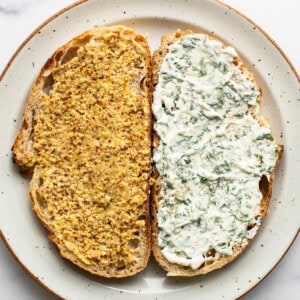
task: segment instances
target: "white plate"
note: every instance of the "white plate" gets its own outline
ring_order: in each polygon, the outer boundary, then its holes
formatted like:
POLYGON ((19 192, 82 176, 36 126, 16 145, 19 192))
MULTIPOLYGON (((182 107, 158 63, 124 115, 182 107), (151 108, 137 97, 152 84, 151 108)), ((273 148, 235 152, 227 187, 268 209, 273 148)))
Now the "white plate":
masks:
POLYGON ((296 181, 300 171, 300 135, 300 101, 299 78, 294 69, 278 48, 258 27, 236 12, 218 2, 206 0, 198 1, 149 1, 145 0, 123 1, 106 1, 92 0, 69 7, 49 20, 30 36, 15 55, 1 76, 0 89, 1 100, 0 105, 0 202, 1 206, 0 215, 1 236, 19 262, 36 281, 55 294, 68 299, 156 299, 200 299, 230 299, 239 297, 259 283, 277 264, 289 247, 299 231, 299 219, 300 203, 295 200, 300 191, 296 181), (60 257, 56 247, 48 240, 46 231, 32 211, 28 191, 29 178, 24 177, 12 163, 10 150, 17 132, 20 126, 29 90, 41 67, 57 48, 81 32, 97 25, 108 25, 117 23, 127 25, 148 36, 152 50, 158 47, 161 35, 179 28, 212 33, 225 42, 234 46, 255 76, 263 91, 264 97, 262 108, 264 114, 270 118, 273 131, 277 140, 285 146, 284 156, 276 172, 276 177, 269 215, 259 233, 249 248, 238 259, 221 270, 207 275, 194 278, 166 278, 164 273, 152 259, 147 269, 136 276, 128 279, 110 280, 90 275, 60 257))

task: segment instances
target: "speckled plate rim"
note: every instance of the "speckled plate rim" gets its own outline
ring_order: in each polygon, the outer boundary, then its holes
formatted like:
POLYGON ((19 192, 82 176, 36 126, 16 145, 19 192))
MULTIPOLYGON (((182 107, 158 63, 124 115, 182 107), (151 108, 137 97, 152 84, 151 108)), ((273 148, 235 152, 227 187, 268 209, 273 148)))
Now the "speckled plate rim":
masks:
MULTIPOLYGON (((19 47, 8 62, 0 76, 0 82, 2 81, 10 67, 13 63, 18 54, 20 53, 31 39, 33 39, 36 34, 59 16, 83 3, 88 2, 88 0, 82 0, 74 3, 66 7, 58 12, 48 19, 37 28, 31 34, 19 47)), ((259 26, 254 22, 246 16, 230 6, 218 0, 213 1, 224 7, 238 15, 242 17, 246 20, 256 28, 274 45, 277 50, 288 64, 295 76, 298 81, 300 80, 299 75, 294 67, 286 55, 273 39, 259 26)), ((63 299, 57 292, 50 288, 31 272, 29 268, 21 261, 15 253, 9 242, 9 241, 0 229, 0 235, 8 249, 11 253, 15 259, 20 265, 34 280, 51 293, 58 298, 63 299)), ((267 276, 268 276, 281 260, 288 251, 294 241, 299 233, 299 228, 293 236, 291 242, 287 245, 285 250, 280 257, 273 266, 273 267, 269 269, 265 276, 261 278, 253 285, 246 289, 241 293, 240 293, 239 297, 243 296, 255 287, 267 276)))

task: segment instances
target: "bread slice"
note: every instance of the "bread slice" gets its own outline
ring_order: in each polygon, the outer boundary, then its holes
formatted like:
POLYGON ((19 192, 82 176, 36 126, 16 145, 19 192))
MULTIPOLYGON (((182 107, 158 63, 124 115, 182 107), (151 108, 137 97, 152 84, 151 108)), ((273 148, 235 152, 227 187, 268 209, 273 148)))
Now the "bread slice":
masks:
MULTIPOLYGON (((180 87, 187 80, 185 76, 171 74, 177 68, 186 70, 183 64, 179 65, 180 61, 174 62, 174 56, 168 56, 172 51, 176 52, 180 47, 176 48, 171 46, 179 42, 184 46, 183 38, 190 35, 195 36, 194 32, 189 31, 177 31, 166 35, 162 37, 161 46, 153 55, 153 79, 154 93, 153 97, 154 127, 161 123, 165 122, 164 126, 170 126, 165 136, 159 136, 158 132, 154 133, 153 141, 154 149, 154 160, 156 167, 154 170, 154 178, 155 182, 152 188, 152 247, 155 258, 162 268, 166 270, 168 276, 193 276, 207 273, 220 268, 237 258, 245 249, 254 237, 261 223, 262 219, 266 216, 271 196, 275 165, 279 162, 284 148, 274 142, 270 147, 274 147, 275 153, 272 166, 268 174, 262 174, 256 180, 256 186, 258 191, 260 190, 261 199, 258 198, 258 209, 256 209, 255 215, 249 220, 244 221, 245 236, 237 239, 232 242, 229 238, 225 239, 225 251, 218 250, 212 245, 214 241, 205 247, 201 245, 210 240, 211 236, 207 236, 206 231, 198 235, 191 223, 195 221, 191 218, 181 225, 179 221, 179 217, 175 216, 182 207, 174 195, 186 200, 186 194, 193 189, 189 186, 185 187, 186 179, 178 184, 179 181, 174 181, 174 175, 177 171, 176 164, 181 164, 180 160, 170 166, 166 165, 176 156, 176 150, 171 148, 166 150, 166 145, 171 144, 176 137, 174 133, 173 118, 183 118, 183 112, 176 114, 176 107, 174 108, 175 99, 179 102, 177 97, 182 97, 182 94, 175 95, 176 84, 180 87), (196 266, 191 262, 193 258, 190 254, 190 240, 194 240, 195 252, 197 252, 197 248, 203 247, 202 257, 196 266), (165 71, 166 67, 162 70, 163 63, 171 65, 170 69, 171 78, 167 78, 165 71), (172 95, 173 99, 171 104, 167 102, 167 94, 172 95), (169 176, 165 170, 169 167, 171 170, 172 176, 169 176), (157 168, 157 164, 161 165, 161 174, 157 168), (170 217, 174 218, 174 223, 169 222, 170 217), (159 113, 162 111, 168 109, 168 113, 159 113), (163 76, 168 79, 163 83, 163 76), (165 255, 164 250, 166 249, 169 254, 165 255), (180 195, 180 189, 183 189, 186 188, 180 195), (162 147, 160 151, 159 147, 162 142, 162 147), (157 151, 160 154, 155 158, 157 151), (168 85, 170 80, 173 85, 168 85), (164 188, 168 192, 163 192, 164 188), (166 206, 168 210, 165 213, 166 206), (161 213, 161 217, 157 216, 161 213), (166 179, 170 180, 168 183, 166 179)), ((261 101, 261 91, 256 84, 252 74, 248 72, 245 66, 237 55, 233 55, 232 64, 233 67, 240 70, 239 80, 243 77, 247 82, 251 83, 257 94, 256 103, 249 104, 243 115, 235 117, 249 118, 261 128, 269 128, 268 120, 259 114, 259 105, 261 101)), ((213 205, 209 204, 206 212, 198 215, 202 215, 197 221, 211 224, 209 218, 214 217, 220 213, 218 218, 215 232, 211 229, 213 234, 217 232, 222 236, 222 227, 226 228, 227 221, 236 218, 233 216, 228 216, 222 220, 224 210, 229 211, 236 201, 232 199, 222 206, 217 204, 213 205)), ((192 160, 187 161, 187 163, 204 165, 203 160, 208 160, 208 156, 203 156, 200 150, 198 154, 198 161, 192 160)), ((216 180, 210 179, 208 181, 216 185, 222 182, 222 177, 230 177, 230 170, 223 175, 215 175, 215 178, 221 178, 216 180)), ((198 116, 205 113, 203 112, 207 107, 207 103, 202 104, 200 99, 197 105, 196 102, 198 116)), ((209 69, 213 66, 207 66, 208 71, 202 72, 199 80, 210 76, 209 69)), ((196 199, 197 205, 201 206, 206 198, 205 192, 203 198, 196 199)), ((193 215, 198 213, 194 206, 187 212, 193 215)), ((206 36, 206 41, 214 41, 220 44, 214 37, 206 36)), ((272 134, 266 134, 265 138, 273 140, 272 134)), ((204 187, 206 183, 208 178, 200 177, 203 182, 204 187)), ((220 191, 216 188, 212 193, 213 197, 220 191)), ((212 141, 207 140, 202 149, 206 149, 206 145, 212 141)), ((193 72, 193 64, 186 72, 193 72)), ((199 86, 198 95, 198 100, 202 92, 199 86)), ((226 190, 219 201, 226 197, 226 190)), ((232 53, 233 48, 228 48, 228 52, 232 53)), ((229 179, 229 189, 233 186, 229 179)), ((201 128, 198 131, 193 135, 201 133, 201 128)), ((187 147, 187 153, 193 146, 187 147)), ((201 222, 199 231, 203 229, 201 222)), ((223 50, 226 47, 221 42, 223 50)), ((209 61, 206 56, 202 59, 209 61)), ((193 47, 186 43, 186 47, 193 47)), ((189 122, 185 127, 191 126, 189 122)), ((217 109, 212 113, 218 113, 217 109)), ((220 135, 226 136, 226 132, 220 135)), ((188 49, 186 53, 193 50, 188 49)), ((185 98, 185 102, 190 101, 185 98)), ((262 156, 258 159, 263 160, 262 156)), ((183 131, 186 129, 180 127, 183 131)), ((210 192, 207 188, 205 191, 210 192)), ((233 226, 236 224, 232 221, 233 226)), ((229 110, 228 114, 232 114, 229 110)), ((164 129, 160 129, 162 133, 164 129)), ((188 138, 193 138, 192 135, 188 138)), ((194 62, 196 65, 196 58, 194 62)))
POLYGON ((94 274, 105 277, 125 277, 133 275, 146 267, 150 253, 149 181, 151 170, 151 57, 146 39, 129 28, 122 26, 96 28, 85 32, 58 49, 46 63, 42 69, 30 92, 22 126, 13 146, 14 161, 23 169, 32 171, 33 175, 30 187, 30 195, 34 210, 49 232, 49 237, 59 248, 61 255, 80 267, 94 274))

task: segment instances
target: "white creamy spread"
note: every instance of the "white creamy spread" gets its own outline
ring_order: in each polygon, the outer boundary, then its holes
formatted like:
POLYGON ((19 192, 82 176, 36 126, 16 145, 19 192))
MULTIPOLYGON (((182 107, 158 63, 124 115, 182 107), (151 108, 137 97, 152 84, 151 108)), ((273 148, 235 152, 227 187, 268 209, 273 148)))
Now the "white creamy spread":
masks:
POLYGON ((170 262, 197 269, 205 262, 208 251, 212 250, 225 255, 231 255, 235 244, 242 243, 254 236, 261 222, 260 205, 262 194, 259 188, 259 182, 262 176, 269 176, 274 170, 278 152, 278 148, 269 129, 261 126, 253 116, 257 116, 259 112, 258 96, 259 92, 253 83, 242 74, 239 65, 232 63, 237 54, 232 47, 223 48, 220 42, 213 40, 202 34, 194 34, 185 36, 170 46, 162 64, 159 74, 159 80, 154 92, 153 111, 156 120, 154 128, 161 141, 154 153, 155 166, 160 175, 161 187, 158 211, 158 244, 165 258, 170 262))

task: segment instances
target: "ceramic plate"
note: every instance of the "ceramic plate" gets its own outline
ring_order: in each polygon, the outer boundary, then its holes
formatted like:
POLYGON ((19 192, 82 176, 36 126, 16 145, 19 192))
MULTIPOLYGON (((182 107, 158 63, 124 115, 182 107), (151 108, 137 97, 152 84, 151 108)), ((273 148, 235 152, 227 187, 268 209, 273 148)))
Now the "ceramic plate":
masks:
POLYGON ((0 216, 1 234, 11 251, 23 267, 42 285, 55 294, 68 299, 167 299, 208 299, 237 298, 251 289, 273 269, 287 250, 297 234, 299 227, 299 202, 295 201, 298 191, 297 180, 300 170, 299 140, 300 122, 299 113, 300 109, 299 82, 296 72, 273 42, 255 25, 232 9, 214 1, 165 1, 159 0, 110 1, 92 0, 79 3, 67 8, 47 21, 26 40, 12 59, 2 75, 0 89, 0 140, 1 144, 0 169, 0 216), (17 132, 20 126, 29 90, 44 63, 58 47, 85 30, 100 25, 108 25, 117 23, 133 27, 137 32, 147 35, 152 50, 158 47, 161 35, 179 28, 210 33, 236 48, 239 54, 254 74, 263 91, 262 112, 270 118, 272 129, 277 139, 285 148, 283 158, 276 172, 276 177, 269 215, 259 233, 251 245, 238 259, 221 270, 207 275, 194 278, 166 278, 165 274, 152 259, 146 270, 131 278, 119 280, 109 280, 90 275, 60 257, 56 247, 48 240, 46 231, 32 211, 28 191, 29 178, 23 176, 12 162, 10 150, 17 132))

